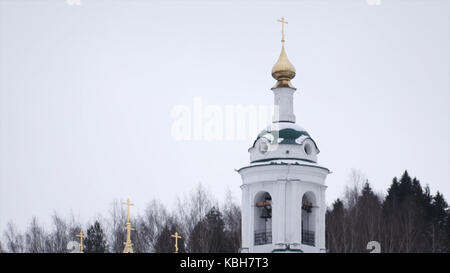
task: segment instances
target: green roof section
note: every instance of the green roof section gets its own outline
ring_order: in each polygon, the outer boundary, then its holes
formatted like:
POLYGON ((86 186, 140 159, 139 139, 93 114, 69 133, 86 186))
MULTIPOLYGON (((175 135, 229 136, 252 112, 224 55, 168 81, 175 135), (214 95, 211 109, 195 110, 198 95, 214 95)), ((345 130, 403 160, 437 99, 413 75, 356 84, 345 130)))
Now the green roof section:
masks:
MULTIPOLYGON (((311 138, 307 131, 303 130, 304 129, 299 130, 300 126, 294 126, 281 129, 277 131, 275 127, 273 131, 271 126, 268 127, 268 128, 260 132, 257 137, 252 146, 253 147, 254 147, 256 143, 260 138, 264 137, 268 134, 269 134, 273 137, 273 141, 271 141, 279 144, 285 144, 300 145, 295 140, 302 136, 306 136, 310 138, 311 138), (277 141, 280 137, 283 140, 279 143, 277 141)), ((317 149, 317 144, 316 147, 317 149)))

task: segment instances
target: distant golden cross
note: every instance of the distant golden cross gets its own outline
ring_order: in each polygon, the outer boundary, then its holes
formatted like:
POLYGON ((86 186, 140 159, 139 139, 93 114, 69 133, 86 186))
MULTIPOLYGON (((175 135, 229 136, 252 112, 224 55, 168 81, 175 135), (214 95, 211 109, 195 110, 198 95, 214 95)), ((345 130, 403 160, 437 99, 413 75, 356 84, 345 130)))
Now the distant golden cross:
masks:
POLYGON ((278 22, 280 22, 282 27, 282 31, 281 29, 282 35, 282 40, 281 40, 283 44, 285 42, 285 38, 284 27, 285 24, 288 24, 288 22, 284 20, 286 19, 283 17, 280 18, 282 19, 278 19, 278 22))
POLYGON ((130 206, 131 206, 135 205, 131 203, 129 199, 128 198, 126 202, 123 202, 121 203, 127 205, 127 220, 129 223, 130 219, 130 206))
POLYGON ((131 206, 135 205, 131 203, 129 199, 127 199, 127 201, 121 203, 127 205, 127 220, 126 225, 127 235, 126 242, 124 242, 125 247, 123 252, 126 253, 133 253, 132 245, 133 247, 133 245, 131 241, 131 231, 135 229, 131 227, 130 216, 130 206, 131 206))
POLYGON ((178 245, 178 239, 180 239, 183 237, 179 236, 178 232, 176 232, 172 235, 170 236, 174 238, 175 238, 175 253, 178 253, 179 250, 178 245))
POLYGON ((84 253, 83 249, 84 251, 83 239, 86 238, 86 237, 82 231, 79 231, 81 232, 77 235, 75 236, 80 238, 80 253, 84 253))

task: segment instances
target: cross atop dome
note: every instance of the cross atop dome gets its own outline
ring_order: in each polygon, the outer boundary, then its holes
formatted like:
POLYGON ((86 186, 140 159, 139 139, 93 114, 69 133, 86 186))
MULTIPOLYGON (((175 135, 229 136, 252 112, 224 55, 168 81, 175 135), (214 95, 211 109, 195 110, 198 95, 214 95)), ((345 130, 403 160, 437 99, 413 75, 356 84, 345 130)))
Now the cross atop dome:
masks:
POLYGON ((285 41, 284 25, 284 24, 288 24, 288 22, 284 20, 286 19, 283 17, 280 18, 282 19, 278 19, 278 22, 280 22, 282 27, 282 31, 281 29, 282 34, 282 38, 281 42, 284 43, 285 41))
POLYGON ((274 88, 285 87, 296 88, 291 84, 290 80, 294 78, 296 74, 296 69, 289 60, 286 53, 284 45, 285 43, 285 38, 284 25, 288 23, 283 16, 277 21, 281 23, 281 27, 282 40, 281 38, 282 45, 282 49, 278 60, 272 69, 272 76, 278 81, 274 87, 274 88))

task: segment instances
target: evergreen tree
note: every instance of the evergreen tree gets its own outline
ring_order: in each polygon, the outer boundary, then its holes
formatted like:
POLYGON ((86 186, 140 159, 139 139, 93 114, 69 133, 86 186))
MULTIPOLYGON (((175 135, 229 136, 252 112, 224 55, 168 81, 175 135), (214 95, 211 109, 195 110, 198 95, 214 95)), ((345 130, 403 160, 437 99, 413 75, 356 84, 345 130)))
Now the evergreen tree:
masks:
POLYGON ((383 239, 382 248, 385 252, 411 252, 416 249, 418 249, 420 244, 424 244, 426 241, 424 237, 424 217, 426 206, 423 202, 423 191, 419 181, 410 177, 406 170, 398 182, 395 177, 390 188, 387 196, 383 205, 383 214, 384 226, 386 234, 383 239))
POLYGON ((433 211, 433 217, 438 225, 443 228, 445 225, 447 214, 448 205, 443 195, 438 191, 435 196, 434 196, 432 205, 433 211))
POLYGON ((387 196, 383 200, 372 191, 370 186, 367 182, 359 192, 356 188, 350 194, 346 193, 344 203, 338 198, 333 204, 332 208, 326 211, 326 244, 329 252, 367 252, 366 246, 369 241, 380 241, 382 252, 450 252, 450 215, 448 205, 441 193, 437 192, 435 196, 431 195, 429 186, 423 187, 417 178, 412 178, 406 170, 399 179, 395 177, 387 192, 387 196))
POLYGON ((385 199, 384 206, 384 210, 394 210, 399 202, 399 183, 396 177, 394 177, 394 178, 391 185, 388 190, 388 194, 385 199))
POLYGON ((94 221, 96 222, 88 228, 87 232, 87 236, 85 240, 84 239, 85 248, 85 252, 88 253, 104 253, 108 252, 107 249, 107 244, 105 236, 100 224, 98 221, 94 221))
POLYGON ((448 207, 447 209, 447 213, 446 217, 445 226, 444 230, 446 235, 444 241, 446 248, 446 252, 449 253, 450 253, 450 211, 448 207))
POLYGON ((448 243, 449 236, 447 229, 448 211, 447 213, 448 205, 444 198, 442 194, 438 191, 434 197, 432 202, 431 211, 432 211, 431 215, 432 221, 430 227, 431 240, 432 252, 446 252, 450 251, 448 243))
POLYGON ((380 241, 380 232, 381 220, 382 208, 381 203, 379 198, 372 190, 369 183, 366 182, 361 192, 361 195, 358 199, 355 208, 356 209, 355 222, 357 233, 355 245, 356 249, 360 250, 357 252, 365 252, 366 250, 367 243, 371 241, 380 241))
POLYGON ((333 204, 331 210, 327 210, 326 215, 326 243, 328 251, 334 253, 340 253, 345 252, 346 233, 345 222, 345 213, 344 203, 338 198, 333 204))
POLYGON ((221 214, 219 210, 214 207, 212 207, 203 220, 197 223, 189 237, 189 251, 195 253, 220 253, 233 252, 233 249, 229 246, 229 242, 227 239, 224 227, 224 222, 221 214))

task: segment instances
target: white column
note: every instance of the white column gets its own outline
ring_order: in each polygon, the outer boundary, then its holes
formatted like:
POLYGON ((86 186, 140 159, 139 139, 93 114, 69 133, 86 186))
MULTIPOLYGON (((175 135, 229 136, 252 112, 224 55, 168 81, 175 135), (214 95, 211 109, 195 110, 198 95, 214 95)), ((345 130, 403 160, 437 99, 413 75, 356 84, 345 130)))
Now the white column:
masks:
POLYGON ((287 242, 292 243, 300 243, 299 236, 298 237, 299 231, 298 224, 300 217, 298 213, 298 207, 300 206, 298 202, 298 188, 299 180, 288 180, 286 186, 286 238, 287 242))
POLYGON ((325 233, 326 232, 325 227, 325 217, 326 211, 325 196, 325 192, 326 188, 327 187, 323 186, 320 189, 320 202, 319 204, 320 208, 319 221, 320 219, 319 226, 319 233, 320 231, 319 238, 319 243, 317 246, 319 247, 319 251, 326 248, 325 241, 326 238, 325 233))
POLYGON ((275 215, 273 215, 273 220, 275 220, 275 229, 273 235, 275 236, 273 239, 273 243, 277 244, 278 243, 285 243, 286 241, 286 184, 286 180, 278 180, 276 186, 277 184, 277 194, 276 205, 275 203, 276 208, 275 215))
POLYGON ((242 216, 241 234, 242 238, 241 247, 244 248, 249 248, 251 247, 252 239, 251 240, 252 233, 250 229, 251 221, 250 216, 251 218, 251 214, 250 211, 252 207, 250 203, 249 190, 249 189, 248 185, 244 184, 242 186, 241 184, 242 196, 242 208, 242 216))

